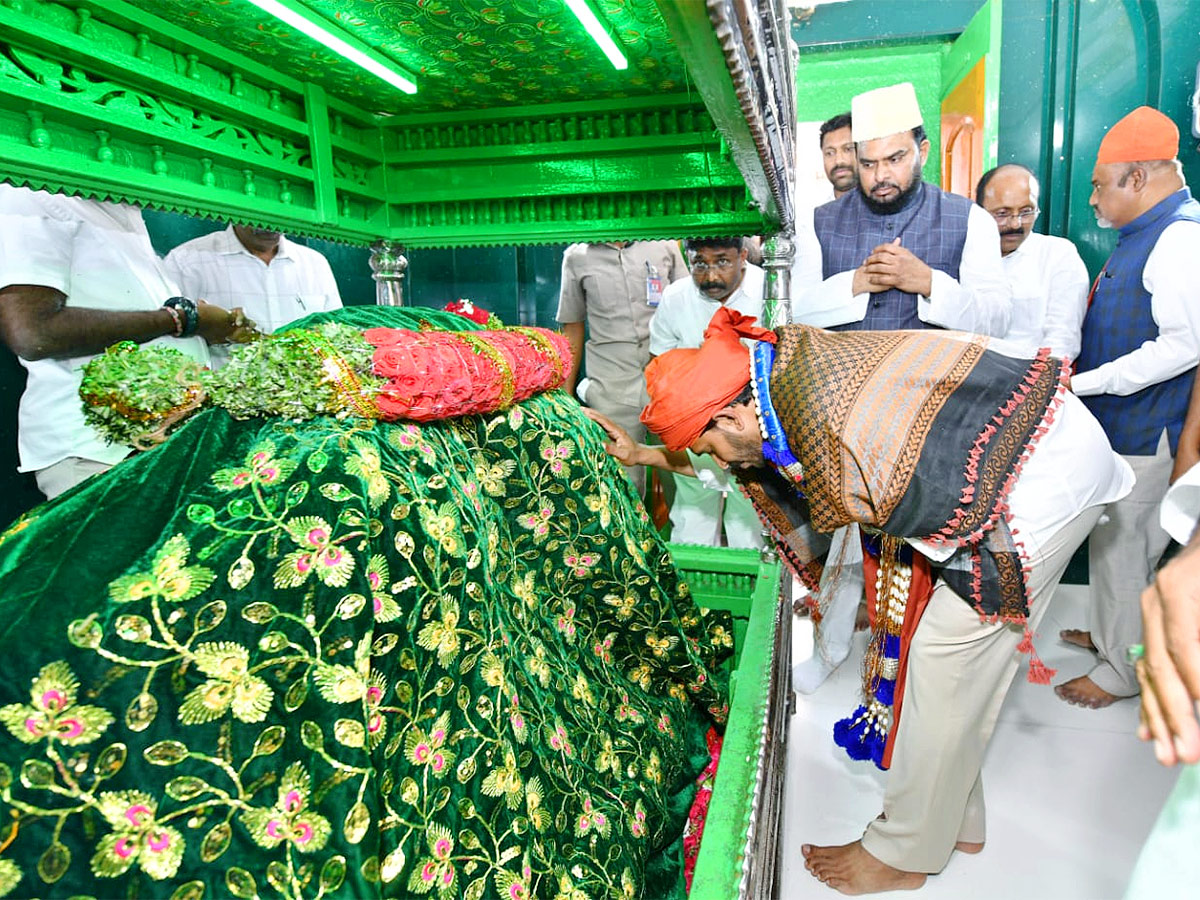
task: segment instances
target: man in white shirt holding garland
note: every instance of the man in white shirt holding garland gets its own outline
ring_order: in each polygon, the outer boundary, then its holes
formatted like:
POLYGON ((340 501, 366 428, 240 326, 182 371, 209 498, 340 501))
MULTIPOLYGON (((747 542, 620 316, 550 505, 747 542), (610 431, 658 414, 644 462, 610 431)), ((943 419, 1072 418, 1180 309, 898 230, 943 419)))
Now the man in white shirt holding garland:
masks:
MULTIPOLYGON (((698 348, 714 312, 723 305, 759 320, 762 313, 765 274, 762 269, 748 262, 743 238, 688 239, 684 245, 692 277, 676 281, 664 288, 662 300, 650 323, 650 358, 677 348, 698 348)), ((707 456, 691 458, 697 478, 675 478, 675 496, 670 510, 673 542, 720 546, 723 529, 727 546, 755 548, 763 547, 761 523, 751 503, 721 468, 707 456)))
MULTIPOLYGON (((208 234, 181 244, 166 256, 166 268, 187 296, 198 297, 227 309, 241 306, 264 334, 269 334, 285 324, 312 313, 339 309, 343 305, 329 262, 317 251, 289 240, 279 232, 243 225, 231 224, 224 230, 208 234)), ((218 348, 213 354, 213 366, 220 367, 227 359, 227 354, 218 348)))
MULTIPOLYGON (((907 82, 862 93, 852 98, 850 129, 857 148, 858 186, 813 212, 813 229, 797 229, 797 258, 793 270, 793 321, 836 330, 887 330, 945 328, 1000 337, 1008 329, 1011 305, 1010 291, 1001 266, 998 231, 992 218, 965 198, 947 193, 922 180, 922 167, 930 150, 914 86, 907 82)), ((819 592, 821 616, 817 653, 794 669, 793 682, 802 693, 814 691, 849 653, 862 590, 858 529, 851 525, 837 532, 819 592)))
POLYGON ((226 309, 182 297, 152 247, 138 207, 74 197, 0 184, 0 337, 29 372, 18 415, 20 471, 34 472, 39 488, 49 499, 115 464, 132 451, 128 446, 107 444, 84 420, 79 391, 83 365, 110 345, 127 340, 173 347, 206 364, 210 358, 205 345, 252 339, 255 329, 238 308, 226 309))
POLYGON ((1079 353, 1081 331, 1090 281, 1087 270, 1074 244, 1069 239, 1032 232, 1033 226, 1038 216, 1039 184, 1032 172, 1020 164, 1007 164, 989 170, 981 177, 976 190, 976 202, 995 219, 1000 235, 1003 268, 1012 292, 1012 311, 1009 328, 1003 337, 1031 354, 1047 346, 1053 355, 1073 360, 1079 353))

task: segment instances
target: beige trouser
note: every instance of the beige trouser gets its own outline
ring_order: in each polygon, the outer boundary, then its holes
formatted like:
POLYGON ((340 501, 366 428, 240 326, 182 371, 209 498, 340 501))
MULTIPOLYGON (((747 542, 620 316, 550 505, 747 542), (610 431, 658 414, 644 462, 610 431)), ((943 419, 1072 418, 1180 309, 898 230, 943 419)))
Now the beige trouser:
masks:
POLYGON ((34 473, 37 486, 48 499, 52 499, 94 475, 112 468, 111 464, 78 457, 68 457, 34 473))
POLYGON ((1087 674, 1099 688, 1120 697, 1132 696, 1140 693, 1136 677, 1126 655, 1127 647, 1142 640, 1141 592, 1152 579, 1158 563, 1170 540, 1159 521, 1161 502, 1167 491, 1173 462, 1165 430, 1154 456, 1124 456, 1136 475, 1136 483, 1128 495, 1105 508, 1108 520, 1096 526, 1089 538, 1089 582, 1092 607, 1090 633, 1098 652, 1097 665, 1087 674))
MULTIPOLYGON (((943 582, 938 582, 911 644, 900 723, 884 797, 884 815, 869 824, 862 839, 864 850, 895 869, 932 874, 944 868, 957 841, 982 842, 986 838, 981 766, 1002 703, 1017 667, 1029 658, 1016 650, 1024 631, 1019 626, 981 623, 978 613, 943 582)), ((1072 555, 1098 520, 1102 507, 1092 507, 1063 526, 1039 550, 1031 553, 1028 581, 1031 596, 1030 629, 1034 632, 1072 555)))

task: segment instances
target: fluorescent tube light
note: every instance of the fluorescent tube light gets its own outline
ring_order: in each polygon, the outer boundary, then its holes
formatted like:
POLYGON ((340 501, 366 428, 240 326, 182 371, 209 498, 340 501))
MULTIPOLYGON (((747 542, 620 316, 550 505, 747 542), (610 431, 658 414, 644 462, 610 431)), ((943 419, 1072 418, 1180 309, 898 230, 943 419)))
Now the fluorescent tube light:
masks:
POLYGON ((604 53, 616 69, 621 70, 628 68, 628 61, 620 49, 589 5, 586 0, 565 0, 565 3, 583 26, 589 35, 604 53))
POLYGON ((361 49, 355 46, 345 37, 340 36, 315 19, 314 15, 293 0, 247 0, 253 4, 348 60, 408 94, 416 94, 417 86, 408 76, 380 54, 363 45, 361 49))

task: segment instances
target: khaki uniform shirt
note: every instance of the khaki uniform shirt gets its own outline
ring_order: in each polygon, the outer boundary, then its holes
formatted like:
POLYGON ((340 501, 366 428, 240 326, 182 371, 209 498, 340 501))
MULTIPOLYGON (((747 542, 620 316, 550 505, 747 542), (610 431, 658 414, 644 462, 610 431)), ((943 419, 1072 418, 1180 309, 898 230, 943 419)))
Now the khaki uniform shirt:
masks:
POLYGON ((621 249, 608 243, 573 244, 564 252, 560 296, 557 319, 560 324, 587 322, 588 338, 585 348, 586 373, 591 382, 589 396, 597 392, 611 403, 640 406, 646 403, 643 370, 649 359, 649 325, 656 308, 648 303, 648 264, 660 279, 662 288, 689 275, 676 242, 671 241, 632 242, 621 249))

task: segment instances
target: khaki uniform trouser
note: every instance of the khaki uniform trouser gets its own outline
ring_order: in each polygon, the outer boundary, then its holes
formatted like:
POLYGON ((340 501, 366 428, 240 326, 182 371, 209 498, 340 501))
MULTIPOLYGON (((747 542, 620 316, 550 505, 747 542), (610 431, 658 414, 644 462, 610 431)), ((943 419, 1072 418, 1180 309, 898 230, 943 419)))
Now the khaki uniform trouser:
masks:
MULTIPOLYGON (((643 443, 646 438, 646 428, 639 418, 644 407, 640 405, 633 405, 611 402, 593 381, 587 392, 587 405, 609 418, 624 429, 636 443, 643 443)), ((627 474, 634 485, 638 496, 643 498, 645 487, 645 467, 641 466, 625 467, 627 474)))
MULTIPOLYGON (((1019 665, 1029 658, 1016 650, 1024 632, 1021 626, 983 623, 970 605, 939 580, 910 647, 901 717, 884 797, 884 815, 869 824, 862 839, 864 849, 889 866, 908 872, 937 873, 945 866, 957 841, 984 842, 985 820, 981 773, 982 761, 1007 690, 1019 665)), ((1083 511, 1059 530, 1038 550, 1031 553, 1028 580, 1031 599, 1029 626, 1034 633, 1071 558, 1100 516, 1101 506, 1083 511)))

